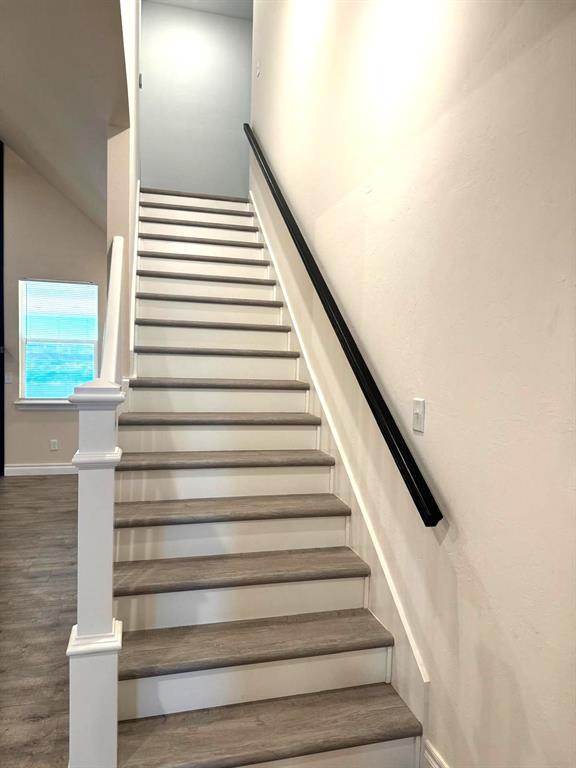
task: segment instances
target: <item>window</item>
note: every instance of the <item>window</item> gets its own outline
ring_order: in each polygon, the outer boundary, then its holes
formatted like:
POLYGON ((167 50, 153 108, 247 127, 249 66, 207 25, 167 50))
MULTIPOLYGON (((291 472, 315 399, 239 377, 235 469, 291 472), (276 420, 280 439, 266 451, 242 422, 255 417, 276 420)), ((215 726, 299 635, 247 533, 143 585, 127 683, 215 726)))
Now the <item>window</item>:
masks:
POLYGON ((95 284, 81 283, 27 280, 20 282, 20 333, 21 397, 27 399, 63 399, 68 397, 77 385, 94 379, 97 373, 98 315, 98 288, 95 284))

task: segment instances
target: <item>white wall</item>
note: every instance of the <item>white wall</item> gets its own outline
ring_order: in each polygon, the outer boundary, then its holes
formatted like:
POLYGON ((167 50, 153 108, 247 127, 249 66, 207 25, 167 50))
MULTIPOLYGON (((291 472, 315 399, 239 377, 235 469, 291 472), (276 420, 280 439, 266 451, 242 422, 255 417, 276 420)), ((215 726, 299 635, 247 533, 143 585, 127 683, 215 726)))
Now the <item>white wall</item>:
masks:
MULTIPOLYGON (((342 356, 335 352, 322 309, 296 263, 284 276, 323 390, 413 632, 431 677, 428 736, 452 768, 568 768, 574 765, 576 709, 574 696, 575 650, 575 397, 576 102, 576 6, 574 2, 470 1, 393 2, 316 0, 256 0, 254 27, 253 123, 258 136, 359 342, 442 503, 447 519, 434 531, 423 527, 342 356), (427 398, 427 422, 424 437, 410 433, 412 397, 427 398)), ((290 249, 257 169, 250 182, 266 223, 290 249)))
POLYGON ((252 21, 145 1, 143 7, 142 52, 143 89, 141 96, 141 150, 143 186, 228 195, 245 196, 248 189, 248 151, 242 128, 242 123, 249 120, 252 21))
POLYGON ((45 410, 40 411, 20 410, 14 405, 19 396, 19 327, 18 280, 26 278, 96 282, 99 287, 99 321, 103 326, 107 281, 106 234, 56 189, 6 146, 4 178, 5 184, 4 216, 5 228, 4 277, 5 347, 5 372, 13 377, 5 388, 5 460, 7 465, 56 464, 69 463, 78 446, 77 411, 45 410), (49 451, 49 441, 54 438, 59 441, 59 451, 49 451))

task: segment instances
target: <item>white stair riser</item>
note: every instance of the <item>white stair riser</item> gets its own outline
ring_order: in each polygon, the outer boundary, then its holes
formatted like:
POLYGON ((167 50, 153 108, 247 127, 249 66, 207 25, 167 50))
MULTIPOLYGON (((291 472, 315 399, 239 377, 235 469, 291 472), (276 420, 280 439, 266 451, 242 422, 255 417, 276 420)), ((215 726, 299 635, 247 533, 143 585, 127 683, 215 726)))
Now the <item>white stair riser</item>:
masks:
POLYGON ((114 555, 116 561, 130 561, 146 559, 160 559, 174 557, 185 557, 294 549, 344 546, 346 535, 346 517, 316 518, 241 521, 142 527, 116 529, 114 555))
POLYGON ((137 345, 153 346, 227 348, 240 349, 255 349, 284 350, 288 349, 289 332, 279 331, 243 330, 235 329, 211 328, 203 328, 180 326, 152 326, 138 325, 136 329, 136 341, 137 345))
POLYGON ((128 409, 132 411, 159 412, 221 411, 225 412, 244 411, 252 412, 265 411, 306 412, 306 391, 241 390, 153 389, 134 388, 129 391, 128 409))
POLYGON ((419 750, 419 739, 409 738, 345 749, 323 752, 295 758, 291 758, 263 763, 253 764, 244 768, 416 768, 420 765, 419 750))
MULTIPOLYGON (((231 225, 254 226, 254 216, 246 216, 230 214, 162 208, 156 208, 148 206, 140 206, 140 216, 150 218, 182 220, 194 222, 231 225)), ((197 206, 200 207, 211 207, 209 206, 197 206)))
MULTIPOLYGON (((138 276, 138 291, 142 292, 159 293, 166 293, 182 295, 193 295, 214 296, 243 298, 274 299, 275 286, 271 285, 232 283, 214 281, 179 279, 171 278, 167 273, 166 277, 152 277, 138 276)), ((198 269, 197 274, 206 274, 203 269, 198 269)))
POLYGON ((223 245, 208 243, 202 243, 186 242, 179 240, 166 240, 154 238, 153 236, 139 237, 138 250, 159 251, 163 253, 180 253, 200 255, 222 256, 236 258, 252 258, 257 259, 264 258, 265 249, 231 245, 223 245))
POLYGON ((169 235, 186 238, 191 237, 195 237, 204 239, 225 240, 236 241, 250 243, 259 242, 259 233, 248 231, 224 229, 216 226, 212 227, 195 226, 188 224, 183 225, 179 224, 169 224, 153 222, 140 222, 139 233, 142 238, 159 234, 169 235))
POLYGON ((119 445, 126 452, 138 452, 236 450, 265 450, 316 449, 318 427, 302 425, 287 426, 275 425, 268 426, 252 425, 239 426, 229 425, 202 425, 148 426, 122 426, 119 431, 119 445))
POLYGON ((335 654, 246 665, 186 673, 120 681, 119 686, 119 719, 124 720, 227 705, 353 686, 386 682, 388 648, 381 648, 335 654))
POLYGON ((119 597, 114 600, 114 616, 123 622, 124 631, 151 628, 159 628, 251 619, 362 607, 364 598, 364 577, 344 579, 333 579, 258 585, 220 589, 208 589, 119 597))
POLYGON ((141 318, 176 320, 199 320, 217 322, 240 322, 274 324, 280 324, 282 319, 282 307, 269 307, 227 304, 216 304, 180 301, 171 301, 152 299, 137 299, 136 317, 141 318))
MULTIPOLYGON (((243 277, 261 279, 267 279, 269 275, 269 268, 267 264, 258 265, 222 262, 196 261, 149 256, 139 256, 139 269, 163 272, 167 275, 171 273, 210 275, 217 277, 225 276, 234 277, 243 277)), ((195 293, 191 289, 189 293, 195 293)))
POLYGON ((143 205, 147 203, 161 203, 171 205, 184 205, 202 207, 206 207, 216 209, 233 210, 244 211, 251 210, 250 204, 241 202, 230 201, 180 195, 171 195, 141 192, 140 203, 143 205))
POLYGON ((115 488, 117 501, 139 501, 255 495, 305 493, 328 493, 330 484, 330 467, 284 467, 278 468, 262 467, 242 468, 163 470, 127 471, 117 472, 115 488))
POLYGON ((136 360, 138 376, 145 377, 155 376, 191 378, 240 378, 273 379, 295 379, 297 361, 293 358, 274 358, 164 354, 138 354, 136 360))

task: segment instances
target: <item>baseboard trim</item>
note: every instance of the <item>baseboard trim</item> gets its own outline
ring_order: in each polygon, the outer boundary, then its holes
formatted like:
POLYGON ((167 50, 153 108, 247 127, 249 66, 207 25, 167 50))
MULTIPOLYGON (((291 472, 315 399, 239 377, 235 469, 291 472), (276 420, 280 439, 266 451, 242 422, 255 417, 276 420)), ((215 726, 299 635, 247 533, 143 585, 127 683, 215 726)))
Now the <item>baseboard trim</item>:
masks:
POLYGON ((72 628, 66 653, 67 657, 82 656, 90 656, 102 653, 118 653, 122 647, 122 622, 113 617, 112 622, 112 630, 109 634, 86 636, 78 636, 78 625, 74 625, 72 628))
POLYGON ((432 744, 428 741, 425 741, 424 750, 423 754, 424 762, 423 768, 449 768, 448 764, 432 744))
POLYGON ((29 476, 52 475, 60 475, 77 474, 77 469, 73 464, 69 463, 55 464, 48 463, 46 464, 9 464, 5 465, 5 476, 29 476))

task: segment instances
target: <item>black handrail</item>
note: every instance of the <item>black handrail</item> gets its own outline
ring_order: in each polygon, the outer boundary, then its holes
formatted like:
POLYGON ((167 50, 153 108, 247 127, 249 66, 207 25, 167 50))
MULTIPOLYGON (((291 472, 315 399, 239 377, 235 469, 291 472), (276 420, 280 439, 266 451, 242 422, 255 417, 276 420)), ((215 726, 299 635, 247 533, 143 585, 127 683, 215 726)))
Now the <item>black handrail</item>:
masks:
POLYGON ((339 341, 404 481, 425 525, 429 527, 436 526, 443 516, 435 499, 398 427, 361 353, 315 260, 279 186, 268 162, 250 125, 245 122, 244 130, 267 184, 321 301, 339 341))

